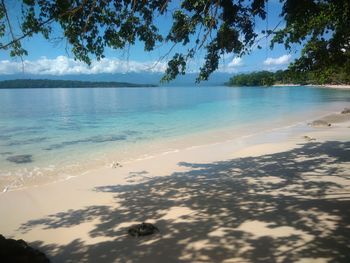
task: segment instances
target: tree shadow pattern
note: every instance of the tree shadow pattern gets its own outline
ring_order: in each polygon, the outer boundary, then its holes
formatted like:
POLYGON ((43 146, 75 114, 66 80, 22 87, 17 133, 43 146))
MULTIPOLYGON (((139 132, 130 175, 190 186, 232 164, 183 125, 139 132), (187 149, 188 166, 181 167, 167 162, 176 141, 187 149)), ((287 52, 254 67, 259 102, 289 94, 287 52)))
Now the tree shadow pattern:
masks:
POLYGON ((178 163, 190 168, 188 172, 174 173, 170 176, 153 178, 134 185, 108 185, 95 188, 94 191, 111 193, 119 204, 117 208, 110 206, 91 206, 78 210, 69 210, 25 223, 19 228, 23 233, 37 228, 49 229, 73 227, 95 219, 100 220, 88 234, 92 237, 105 237, 110 239, 94 244, 87 244, 79 238, 64 246, 56 244, 45 244, 39 241, 32 243, 40 248, 56 262, 296 262, 303 259, 322 259, 326 262, 350 262, 350 172, 344 168, 350 161, 350 142, 329 141, 322 143, 307 143, 289 151, 255 157, 241 158, 212 163, 178 163), (141 222, 153 219, 161 234, 148 237, 136 238, 129 237, 126 232, 125 224, 131 222, 141 222), (187 210, 177 218, 168 217, 168 212, 175 208, 187 210))

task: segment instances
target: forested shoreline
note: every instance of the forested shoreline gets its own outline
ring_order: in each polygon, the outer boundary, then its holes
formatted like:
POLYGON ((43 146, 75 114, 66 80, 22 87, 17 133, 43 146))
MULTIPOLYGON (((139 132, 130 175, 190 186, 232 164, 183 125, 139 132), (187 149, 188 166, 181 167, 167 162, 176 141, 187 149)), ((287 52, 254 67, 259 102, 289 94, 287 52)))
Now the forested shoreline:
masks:
POLYGON ((339 69, 337 70, 330 70, 326 72, 315 72, 317 71, 309 72, 297 72, 290 70, 279 70, 275 72, 265 71, 257 71, 255 72, 238 74, 232 77, 225 85, 232 86, 268 86, 282 84, 314 85, 318 85, 333 84, 337 85, 346 84, 350 84, 350 74, 344 69, 339 69))
POLYGON ((101 82, 83 81, 61 80, 39 79, 17 79, 15 80, 10 80, 0 81, 0 89, 15 89, 38 88, 110 88, 121 87, 119 88, 126 87, 156 87, 156 85, 148 84, 139 84, 124 82, 101 82))

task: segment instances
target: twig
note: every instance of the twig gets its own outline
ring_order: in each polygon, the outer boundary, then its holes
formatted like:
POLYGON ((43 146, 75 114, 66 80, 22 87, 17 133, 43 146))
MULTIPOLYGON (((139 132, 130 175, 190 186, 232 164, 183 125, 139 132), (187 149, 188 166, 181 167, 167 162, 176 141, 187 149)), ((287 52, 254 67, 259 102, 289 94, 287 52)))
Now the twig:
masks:
MULTIPOLYGON (((6 6, 5 5, 4 0, 1 0, 1 2, 5 15, 6 19, 9 29, 12 39, 13 44, 18 42, 14 42, 15 38, 15 36, 13 32, 12 25, 11 25, 7 10, 6 6)), ((24 62, 23 57, 21 54, 20 57, 22 64, 22 71, 24 74, 24 62)))
MULTIPOLYGON (((214 25, 214 23, 212 20, 209 26, 208 30, 204 36, 202 40, 200 45, 199 45, 198 49, 201 49, 207 39, 207 38, 211 32, 214 25)), ((216 22, 218 7, 218 2, 216 2, 216 7, 214 13, 212 17, 214 17, 216 22)))
MULTIPOLYGON (((31 30, 19 37, 14 39, 6 44, 0 46, 0 49, 5 49, 10 46, 17 42, 18 42, 32 34, 38 30, 33 29, 31 30)), ((63 13, 58 16, 58 18, 61 17, 62 17, 70 13, 73 14, 74 14, 80 10, 81 10, 84 4, 81 5, 81 6, 74 8, 63 13)), ((38 24, 38 27, 41 27, 51 22, 57 18, 57 17, 52 17, 38 24)), ((0 0, 2 1, 3 4, 4 2, 4 0, 0 0)), ((83 1, 85 2, 87 0, 83 1)))
POLYGON ((93 12, 94 12, 96 5, 96 0, 94 0, 90 9, 85 25, 83 29, 82 34, 85 34, 89 23, 93 12))
POLYGON ((161 15, 162 14, 167 6, 169 1, 170 0, 166 0, 162 6, 160 10, 161 15))
POLYGON ((178 43, 174 43, 171 48, 167 51, 167 53, 162 56, 154 63, 152 64, 154 65, 149 66, 148 69, 152 69, 156 67, 161 61, 169 55, 178 43))
POLYGON ((266 34, 258 39, 256 41, 254 46, 258 45, 256 44, 258 43, 262 40, 266 38, 266 39, 274 33, 277 28, 278 28, 282 21, 281 19, 274 28, 266 34))

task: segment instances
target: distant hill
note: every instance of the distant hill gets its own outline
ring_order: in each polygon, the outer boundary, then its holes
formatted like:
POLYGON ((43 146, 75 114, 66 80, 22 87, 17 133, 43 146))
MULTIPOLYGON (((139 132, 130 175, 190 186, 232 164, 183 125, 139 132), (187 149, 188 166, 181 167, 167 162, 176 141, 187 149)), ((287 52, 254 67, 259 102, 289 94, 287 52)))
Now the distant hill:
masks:
POLYGON ((155 87, 158 85, 148 84, 139 84, 124 82, 117 82, 95 81, 88 81, 66 80, 39 79, 17 79, 13 80, 8 80, 0 81, 0 89, 15 89, 38 88, 104 88, 127 87, 155 87))
POLYGON ((232 74, 226 73, 222 73, 218 72, 211 75, 209 81, 204 81, 198 84, 194 82, 198 76, 198 73, 188 73, 185 75, 180 75, 174 80, 168 83, 160 83, 163 73, 131 72, 123 74, 121 73, 115 73, 87 74, 53 75, 39 75, 22 73, 18 74, 0 74, 0 81, 4 80, 27 79, 39 79, 62 80, 82 81, 99 82, 124 82, 136 84, 140 84, 141 85, 145 83, 160 86, 191 86, 215 86, 222 85, 229 80, 232 74))

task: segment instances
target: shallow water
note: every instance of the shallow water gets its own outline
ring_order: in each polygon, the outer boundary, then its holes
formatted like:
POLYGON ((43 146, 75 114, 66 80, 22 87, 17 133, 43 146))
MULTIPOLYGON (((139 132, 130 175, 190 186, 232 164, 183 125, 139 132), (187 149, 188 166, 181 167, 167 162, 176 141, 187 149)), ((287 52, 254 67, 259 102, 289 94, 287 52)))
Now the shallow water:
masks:
POLYGON ((299 87, 247 88, 207 87, 156 87, 158 88, 74 89, 41 89, 19 90, 0 90, 0 188, 10 184, 12 188, 21 186, 38 178, 45 180, 59 176, 63 178, 83 172, 95 165, 107 164, 112 160, 108 156, 114 154, 113 158, 132 158, 137 153, 151 152, 157 142, 164 142, 206 131, 229 128, 233 131, 253 132, 261 126, 271 123, 280 125, 290 118, 303 119, 306 112, 337 108, 350 101, 350 91, 299 87))

